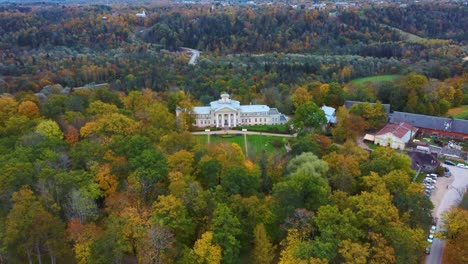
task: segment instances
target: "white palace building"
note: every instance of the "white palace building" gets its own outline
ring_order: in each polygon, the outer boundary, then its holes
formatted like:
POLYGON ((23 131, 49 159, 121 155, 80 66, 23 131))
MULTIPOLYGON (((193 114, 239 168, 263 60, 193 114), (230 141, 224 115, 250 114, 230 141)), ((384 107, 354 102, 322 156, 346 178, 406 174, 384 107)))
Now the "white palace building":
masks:
MULTIPOLYGON (((229 98, 229 94, 223 93, 220 100, 210 102, 210 106, 194 107, 193 111, 195 116, 195 121, 194 126, 199 127, 219 127, 223 128, 230 127, 256 125, 266 125, 283 124, 287 122, 288 118, 282 114, 275 108, 271 108, 265 105, 240 105, 240 102, 229 98)), ((182 109, 177 109, 177 116, 181 110, 182 109)))

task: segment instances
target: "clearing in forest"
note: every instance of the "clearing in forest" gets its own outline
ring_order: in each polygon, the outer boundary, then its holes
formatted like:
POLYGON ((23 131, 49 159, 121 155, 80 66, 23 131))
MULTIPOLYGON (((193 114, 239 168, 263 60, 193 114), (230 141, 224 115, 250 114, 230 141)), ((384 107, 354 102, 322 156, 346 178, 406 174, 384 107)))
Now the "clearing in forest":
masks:
POLYGON ((379 75, 375 76, 366 77, 355 79, 349 82, 349 84, 360 85, 361 85, 367 82, 377 83, 385 81, 394 81, 402 77, 402 75, 379 75))
POLYGON ((468 105, 465 105, 461 106, 449 109, 449 110, 446 115, 446 116, 450 116, 455 118, 468 120, 468 105))

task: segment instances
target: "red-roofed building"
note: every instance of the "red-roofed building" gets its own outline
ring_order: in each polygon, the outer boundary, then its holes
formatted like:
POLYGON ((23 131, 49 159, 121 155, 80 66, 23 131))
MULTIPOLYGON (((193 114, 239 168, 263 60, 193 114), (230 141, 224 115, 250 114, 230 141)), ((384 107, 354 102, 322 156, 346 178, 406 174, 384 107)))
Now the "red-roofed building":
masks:
POLYGON ((395 149, 399 149, 403 150, 405 148, 405 144, 407 143, 415 136, 418 129, 405 122, 399 122, 401 123, 388 124, 383 128, 375 135, 375 139, 374 143, 378 145, 384 146, 388 146, 395 149))

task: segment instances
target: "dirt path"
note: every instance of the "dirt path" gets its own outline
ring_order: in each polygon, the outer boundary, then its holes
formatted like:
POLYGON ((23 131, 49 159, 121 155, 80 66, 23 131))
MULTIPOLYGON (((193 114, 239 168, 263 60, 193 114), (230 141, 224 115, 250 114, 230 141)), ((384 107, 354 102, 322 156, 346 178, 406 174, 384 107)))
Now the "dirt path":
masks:
POLYGON ((356 140, 356 144, 360 147, 365 150, 371 151, 371 150, 368 146, 368 145, 363 142, 363 137, 358 137, 356 140))

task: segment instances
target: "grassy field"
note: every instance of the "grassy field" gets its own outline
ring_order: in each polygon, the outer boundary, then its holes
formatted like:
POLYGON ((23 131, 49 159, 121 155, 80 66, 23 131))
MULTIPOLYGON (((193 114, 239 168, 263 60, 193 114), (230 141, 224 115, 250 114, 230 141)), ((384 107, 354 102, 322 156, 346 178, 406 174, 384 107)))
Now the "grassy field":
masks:
MULTIPOLYGON (((274 152, 281 153, 285 153, 286 151, 284 144, 288 138, 282 137, 273 136, 255 135, 246 135, 248 150, 248 155, 251 156, 260 153, 264 150, 268 153, 272 153, 274 152)), ((238 144, 242 149, 245 153, 244 135, 232 135, 232 137, 223 137, 220 135, 214 136, 213 134, 210 138, 210 143, 213 144, 217 142, 223 141, 238 144)), ((201 145, 207 144, 208 140, 208 135, 198 135, 194 137, 196 137, 198 141, 201 145)))
POLYGON ((378 83, 378 82, 389 81, 393 81, 398 79, 401 78, 402 75, 380 75, 376 76, 373 76, 360 78, 350 81, 350 84, 361 85, 367 82, 378 83))
POLYGON ((446 115, 447 116, 451 116, 455 118, 458 118, 468 120, 468 105, 464 105, 459 107, 449 109, 449 110, 446 115))

